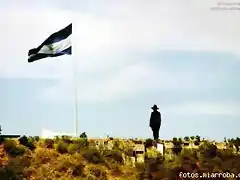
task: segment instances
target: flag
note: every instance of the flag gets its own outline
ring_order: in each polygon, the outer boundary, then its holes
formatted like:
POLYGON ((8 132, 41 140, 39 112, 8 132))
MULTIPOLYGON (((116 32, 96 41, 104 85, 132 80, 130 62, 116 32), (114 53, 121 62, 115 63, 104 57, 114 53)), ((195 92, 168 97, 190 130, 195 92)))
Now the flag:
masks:
POLYGON ((63 55, 68 54, 66 55, 71 55, 72 53, 71 39, 72 29, 72 23, 66 27, 57 32, 54 33, 47 38, 39 47, 35 48, 29 50, 28 55, 28 61, 29 63, 34 61, 49 57, 54 57, 63 55))

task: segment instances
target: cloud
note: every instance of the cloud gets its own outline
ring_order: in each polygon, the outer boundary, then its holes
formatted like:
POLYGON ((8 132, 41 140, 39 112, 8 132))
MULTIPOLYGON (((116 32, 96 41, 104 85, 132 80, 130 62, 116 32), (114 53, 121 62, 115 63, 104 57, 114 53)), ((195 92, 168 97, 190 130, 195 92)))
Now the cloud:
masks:
POLYGON ((239 53, 240 38, 238 34, 240 27, 238 21, 239 15, 234 12, 210 11, 210 7, 216 5, 216 1, 206 2, 200 4, 195 1, 191 3, 187 1, 153 1, 149 2, 145 1, 127 1, 116 2, 110 3, 106 1, 101 2, 95 1, 88 1, 88 11, 83 12, 77 9, 81 4, 70 3, 74 6, 74 11, 64 9, 50 5, 44 1, 39 9, 38 4, 32 3, 28 6, 7 6, 0 12, 2 29, 0 37, 2 41, 1 50, 0 77, 9 78, 56 78, 60 81, 58 85, 49 87, 37 94, 46 99, 60 99, 67 100, 71 99, 73 69, 77 67, 79 78, 79 88, 80 100, 87 101, 107 101, 121 97, 129 97, 140 90, 158 88, 166 89, 197 88, 204 84, 203 77, 196 77, 189 73, 168 71, 149 65, 147 57, 137 63, 137 56, 139 52, 174 51, 204 51, 229 52, 235 54, 239 53), (39 45, 42 41, 52 33, 66 26, 69 22, 73 22, 73 56, 67 56, 55 58, 50 58, 29 64, 27 62, 27 53, 29 49, 39 45), (159 83, 155 83, 156 78, 159 83))
POLYGON ((84 14, 79 11, 73 11, 54 8, 45 2, 41 4, 40 8, 32 3, 28 6, 12 6, 1 10, 1 19, 2 29, 1 38, 4 43, 1 45, 2 53, 0 72, 1 76, 8 77, 39 77, 50 78, 66 76, 71 73, 71 69, 66 67, 71 67, 70 58, 62 57, 52 60, 45 60, 30 65, 26 63, 26 56, 29 49, 36 46, 52 33, 72 21, 74 25, 73 37, 74 59, 78 60, 81 64, 78 71, 95 71, 98 67, 103 69, 109 64, 113 64, 120 60, 116 56, 129 52, 165 50, 178 50, 225 51, 238 54, 240 38, 237 33, 240 31, 240 26, 238 22, 239 15, 232 12, 214 12, 209 10, 210 7, 216 5, 216 1, 196 3, 192 3, 173 1, 169 2, 165 1, 139 2, 134 1, 130 3, 125 1, 117 4, 106 1, 102 3, 90 1, 89 4, 89 11, 84 14))
POLYGON ((215 74, 205 72, 204 74, 198 73, 192 75, 192 72, 180 73, 169 72, 163 68, 158 68, 162 65, 156 66, 152 64, 144 62, 139 63, 130 65, 105 75, 106 76, 94 77, 82 76, 81 74, 77 77, 75 83, 73 79, 65 79, 65 81, 59 81, 59 83, 39 91, 38 97, 45 100, 60 101, 69 101, 74 100, 73 91, 74 93, 74 84, 76 83, 78 90, 79 97, 78 100, 85 103, 92 102, 99 103, 103 102, 107 102, 123 98, 132 97, 139 94, 139 93, 153 90, 159 90, 167 92, 167 91, 176 90, 180 91, 185 90, 192 90, 192 91, 200 89, 204 90, 210 86, 212 87, 216 86, 222 82, 215 74))
POLYGON ((176 105, 175 106, 167 107, 164 109, 163 110, 164 113, 169 114, 173 114, 177 116, 182 115, 192 115, 196 116, 201 115, 213 115, 228 116, 232 116, 239 117, 240 115, 239 108, 240 110, 240 104, 235 102, 225 103, 227 102, 214 102, 216 103, 210 102, 188 102, 188 103, 176 105))

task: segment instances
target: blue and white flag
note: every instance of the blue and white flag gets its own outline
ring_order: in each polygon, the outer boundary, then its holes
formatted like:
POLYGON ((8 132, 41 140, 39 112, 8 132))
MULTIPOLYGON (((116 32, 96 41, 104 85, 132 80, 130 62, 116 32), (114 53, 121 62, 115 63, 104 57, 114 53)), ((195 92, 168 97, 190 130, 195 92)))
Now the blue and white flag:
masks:
POLYGON ((71 24, 57 32, 54 33, 47 38, 39 47, 29 50, 28 57, 28 61, 29 63, 34 61, 49 57, 54 57, 63 55, 68 54, 66 55, 71 55, 72 53, 71 37, 72 31, 72 24, 71 24))

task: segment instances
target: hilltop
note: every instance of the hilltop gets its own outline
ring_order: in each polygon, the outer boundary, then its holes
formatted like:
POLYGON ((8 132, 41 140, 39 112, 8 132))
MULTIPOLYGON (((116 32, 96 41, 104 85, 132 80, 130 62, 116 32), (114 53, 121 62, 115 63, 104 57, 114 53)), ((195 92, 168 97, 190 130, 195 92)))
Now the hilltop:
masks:
MULTIPOLYGON (((200 142, 197 148, 185 147, 184 143, 189 142, 194 144, 195 140, 182 140, 178 138, 171 140, 172 146, 164 149, 164 155, 154 148, 155 143, 152 139, 142 140, 124 140, 109 138, 111 139, 87 139, 87 137, 75 138, 65 137, 56 137, 53 139, 44 139, 37 137, 28 137, 24 136, 18 139, 1 139, 0 154, 0 174, 1 180, 7 180, 12 179, 21 180, 25 179, 28 180, 60 179, 65 180, 71 179, 76 180, 85 180, 90 179, 95 180, 135 180, 148 179, 149 173, 159 179, 166 177, 170 179, 178 177, 180 172, 227 172, 237 174, 240 170, 240 156, 236 138, 222 143, 225 144, 224 148, 206 140, 200 142), (135 144, 141 144, 145 147, 143 151, 135 148, 135 144)), ((160 143, 166 144, 170 143, 170 141, 161 141, 160 143)))

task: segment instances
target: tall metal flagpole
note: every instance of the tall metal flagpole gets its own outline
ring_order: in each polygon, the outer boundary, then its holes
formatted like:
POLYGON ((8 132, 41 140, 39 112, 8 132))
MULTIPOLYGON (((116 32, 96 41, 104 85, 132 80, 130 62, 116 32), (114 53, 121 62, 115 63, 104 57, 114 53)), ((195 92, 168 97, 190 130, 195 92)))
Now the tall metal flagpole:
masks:
POLYGON ((75 135, 77 138, 78 134, 78 88, 77 83, 78 85, 77 78, 77 72, 78 66, 77 59, 73 60, 75 61, 74 64, 74 105, 75 103, 74 107, 75 105, 74 109, 75 113, 74 114, 75 118, 74 116, 74 125, 75 135))

